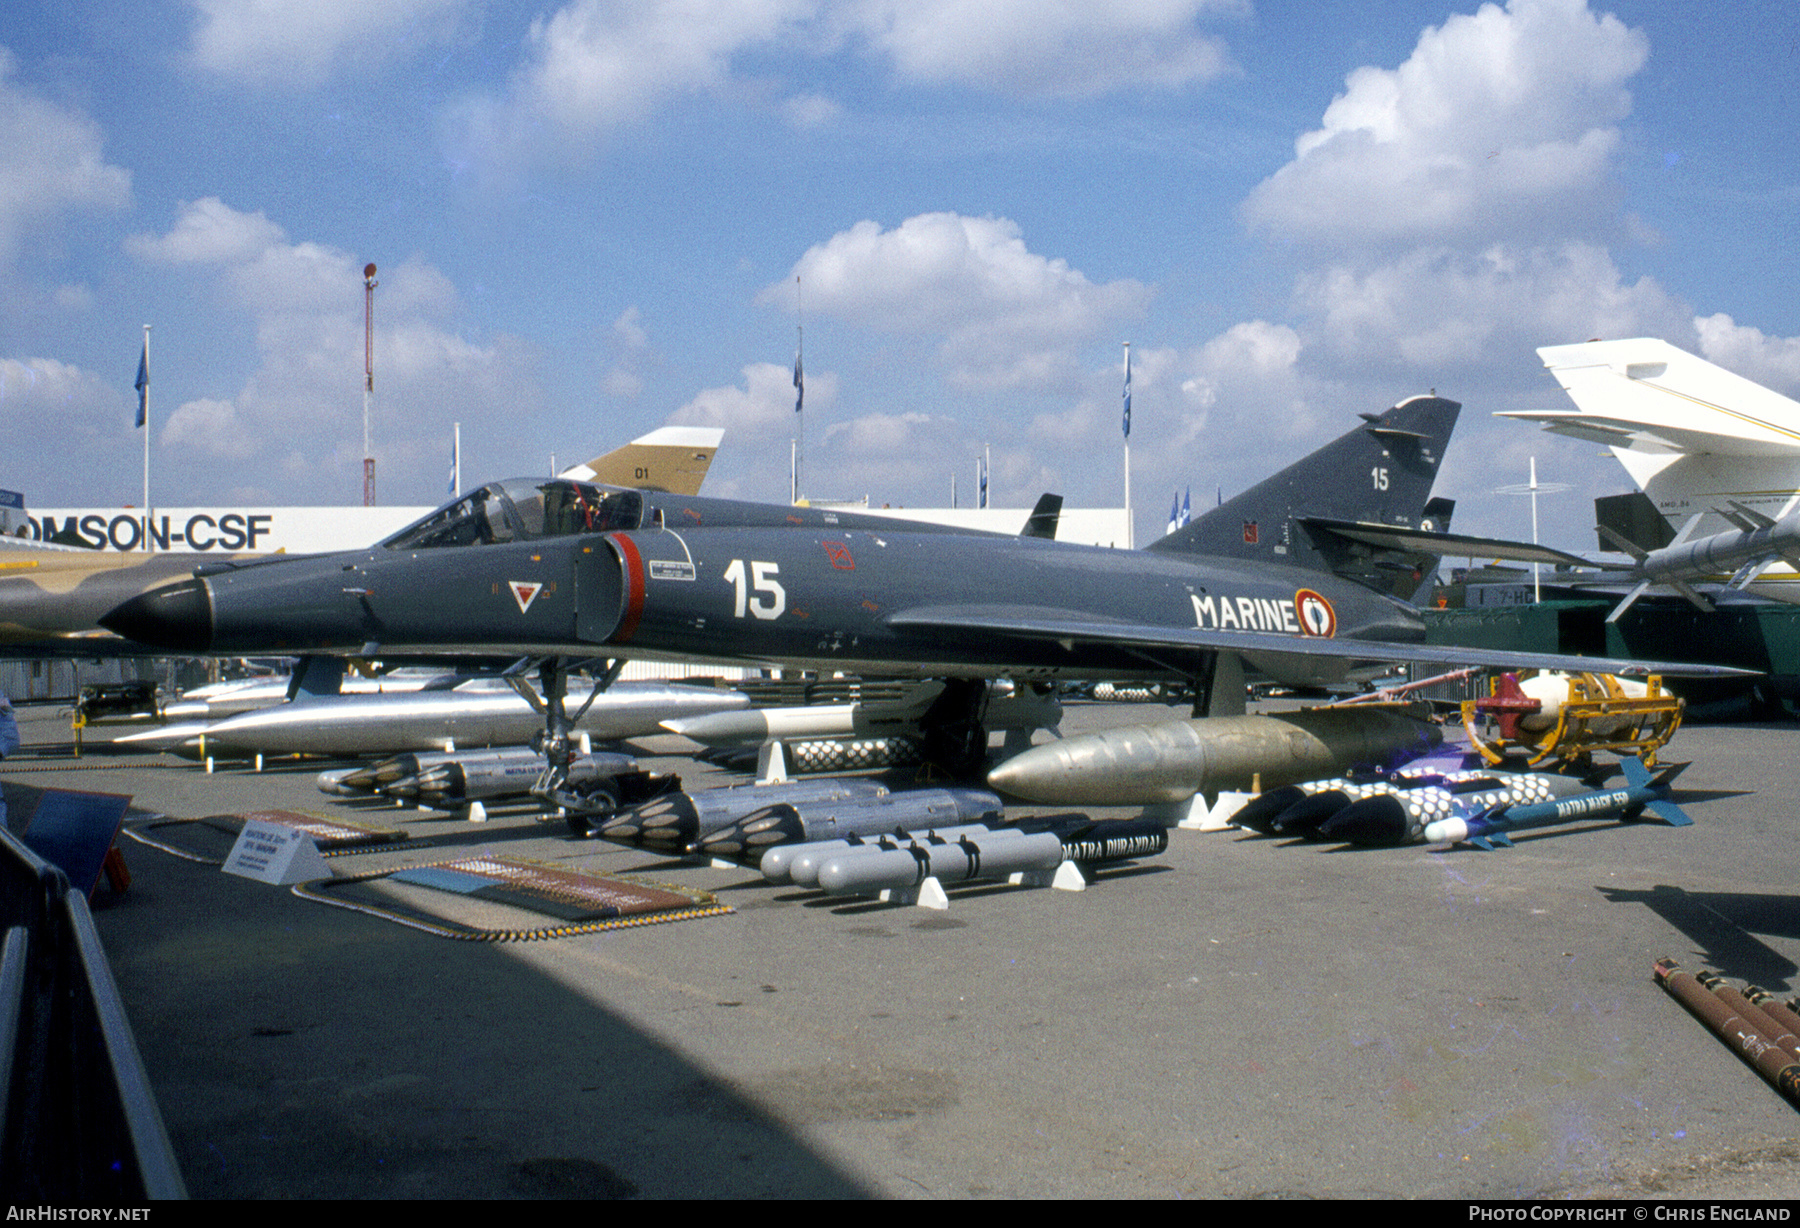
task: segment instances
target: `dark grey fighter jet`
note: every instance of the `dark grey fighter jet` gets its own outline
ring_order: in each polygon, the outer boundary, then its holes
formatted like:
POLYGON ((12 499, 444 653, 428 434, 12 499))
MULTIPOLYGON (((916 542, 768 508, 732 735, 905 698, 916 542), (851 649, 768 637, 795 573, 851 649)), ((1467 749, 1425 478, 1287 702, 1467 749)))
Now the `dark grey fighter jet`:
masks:
POLYGON ((1420 559, 1473 543, 1418 524, 1460 406, 1437 397, 1415 397, 1365 421, 1331 444, 1141 552, 1082 547, 1036 537, 953 532, 801 509, 733 510, 751 506, 693 499, 691 515, 647 505, 635 492, 600 490, 561 480, 523 479, 484 488, 370 550, 221 569, 129 600, 101 620, 118 633, 184 653, 425 652, 707 660, 953 678, 1182 678, 1207 686, 1221 654, 1236 654, 1276 678, 1315 685, 1368 658, 1626 671, 1633 662, 1428 646, 1417 610, 1390 594, 1416 587, 1420 559))

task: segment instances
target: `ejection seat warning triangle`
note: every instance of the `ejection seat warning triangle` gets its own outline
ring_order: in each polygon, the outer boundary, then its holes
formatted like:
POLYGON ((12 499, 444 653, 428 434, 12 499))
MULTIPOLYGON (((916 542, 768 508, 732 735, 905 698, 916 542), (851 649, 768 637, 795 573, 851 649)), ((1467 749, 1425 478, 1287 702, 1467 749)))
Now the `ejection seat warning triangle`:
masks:
POLYGON ((251 820, 246 822, 223 868, 225 872, 277 885, 287 885, 333 877, 309 833, 284 825, 251 820))

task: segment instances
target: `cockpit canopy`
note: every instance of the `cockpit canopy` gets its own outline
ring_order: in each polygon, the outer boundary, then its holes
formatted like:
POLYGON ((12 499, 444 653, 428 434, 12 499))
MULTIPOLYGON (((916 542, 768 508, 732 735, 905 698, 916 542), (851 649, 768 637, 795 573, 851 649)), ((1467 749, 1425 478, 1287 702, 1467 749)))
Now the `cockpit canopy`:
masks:
POLYGON ((477 545, 640 529, 645 515, 641 493, 560 479, 517 478, 489 484, 444 506, 380 543, 388 549, 408 550, 477 545))

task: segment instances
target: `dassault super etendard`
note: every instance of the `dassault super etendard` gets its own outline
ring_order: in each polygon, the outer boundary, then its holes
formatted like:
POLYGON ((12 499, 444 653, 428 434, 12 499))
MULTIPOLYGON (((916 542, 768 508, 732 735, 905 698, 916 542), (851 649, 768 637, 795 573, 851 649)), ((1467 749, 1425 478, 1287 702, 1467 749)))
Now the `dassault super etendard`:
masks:
MULTIPOLYGON (((560 479, 519 479, 487 486, 368 550, 218 570, 129 600, 101 620, 115 632, 186 653, 504 653, 524 656, 701 660, 964 679, 1191 679, 1205 696, 1223 658, 1248 662, 1277 679, 1316 685, 1370 659, 1627 671, 1633 662, 1424 645, 1423 621, 1407 601, 1437 552, 1501 554, 1498 544, 1438 532, 1450 504, 1427 500, 1460 406, 1429 395, 1404 401, 1143 551, 1082 547, 1027 533, 1015 536, 945 530, 801 508, 783 521, 719 523, 697 515, 677 524, 632 493, 560 479)), ((1515 543, 1510 557, 1554 557, 1515 543)))

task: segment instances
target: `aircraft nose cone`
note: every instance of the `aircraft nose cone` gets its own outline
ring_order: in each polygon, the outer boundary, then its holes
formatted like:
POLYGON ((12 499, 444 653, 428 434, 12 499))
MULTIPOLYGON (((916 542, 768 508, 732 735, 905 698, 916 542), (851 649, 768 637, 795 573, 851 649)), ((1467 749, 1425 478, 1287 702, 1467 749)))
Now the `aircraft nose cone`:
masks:
POLYGON ((100 625, 121 636, 145 644, 179 652, 198 653, 209 650, 213 639, 213 613, 209 593, 202 581, 190 580, 148 591, 116 607, 99 619, 100 625))

